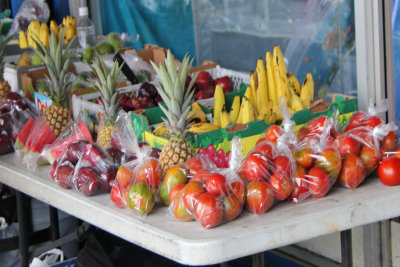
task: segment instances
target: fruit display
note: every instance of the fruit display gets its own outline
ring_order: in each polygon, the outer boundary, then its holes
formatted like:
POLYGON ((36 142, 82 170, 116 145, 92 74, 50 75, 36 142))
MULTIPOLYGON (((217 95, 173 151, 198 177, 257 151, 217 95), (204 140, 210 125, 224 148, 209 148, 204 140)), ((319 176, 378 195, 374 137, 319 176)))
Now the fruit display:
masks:
MULTIPOLYGON (((65 126, 72 118, 72 114, 68 107, 68 92, 72 84, 70 73, 68 69, 76 53, 74 49, 71 49, 72 41, 74 40, 69 41, 67 46, 63 51, 62 47, 63 41, 58 41, 54 32, 52 32, 50 41, 49 48, 45 47, 43 43, 39 40, 34 38, 33 41, 37 44, 36 52, 43 61, 49 73, 49 96, 52 101, 52 104, 44 110, 43 115, 47 124, 56 137, 63 131, 65 126)), ((63 28, 60 34, 60 39, 64 39, 64 30, 63 28)))
POLYGON ((196 166, 197 171, 194 171, 192 178, 187 180, 183 179, 185 170, 178 166, 170 168, 167 174, 173 177, 182 177, 182 180, 175 180, 174 187, 169 190, 170 212, 175 218, 181 221, 191 221, 195 219, 199 222, 202 227, 209 229, 217 226, 222 223, 231 221, 235 219, 240 215, 244 203, 245 187, 238 174, 240 168, 241 156, 241 148, 239 138, 234 138, 232 142, 232 151, 229 164, 230 168, 218 169, 212 169, 207 170, 204 166, 196 166))
POLYGON ((225 76, 219 77, 214 80, 209 72, 205 71, 200 71, 198 74, 194 84, 196 89, 195 99, 200 100, 210 98, 214 96, 215 90, 217 85, 220 84, 222 89, 224 93, 228 93, 233 91, 233 83, 230 77, 229 76, 225 76))
POLYGON ((94 86, 101 96, 101 102, 103 107, 102 118, 102 125, 100 125, 100 129, 97 138, 97 143, 106 148, 111 140, 111 136, 114 124, 117 118, 117 115, 120 108, 120 99, 117 92, 116 87, 117 80, 122 67, 123 66, 118 66, 118 62, 115 61, 110 71, 107 69, 102 58, 98 56, 96 61, 91 66, 92 71, 94 72, 96 77, 94 86))
POLYGON ((86 63, 87 64, 92 64, 92 62, 96 55, 97 54, 102 56, 108 54, 112 54, 118 50, 124 47, 124 41, 122 40, 120 35, 114 32, 107 34, 105 41, 102 42, 96 45, 95 47, 87 46, 80 54, 82 62, 86 63))
POLYGON ((156 88, 166 106, 160 105, 160 107, 166 117, 163 118, 165 127, 169 130, 168 138, 169 138, 168 142, 161 151, 159 159, 164 173, 172 166, 185 162, 194 155, 194 149, 188 142, 188 129, 190 126, 189 120, 187 117, 190 111, 192 98, 193 100, 194 91, 192 88, 197 75, 190 82, 187 91, 185 88, 185 82, 191 67, 192 63, 187 55, 184 58, 181 66, 178 72, 175 68, 174 59, 170 50, 168 50, 165 62, 165 66, 158 66, 152 61, 152 65, 161 79, 162 86, 157 86, 156 88))
POLYGON ((121 108, 126 111, 131 111, 136 110, 145 109, 157 106, 162 100, 155 87, 152 83, 145 82, 140 85, 138 92, 130 92, 121 94, 120 103, 121 101, 121 108))
MULTIPOLYGON (((342 165, 342 156, 333 143, 333 139, 330 134, 334 123, 332 119, 323 117, 324 124, 321 129, 321 133, 318 132, 320 128, 314 131, 297 144, 293 150, 293 156, 297 166, 295 171, 294 186, 293 192, 288 198, 297 204, 310 196, 314 198, 320 198, 325 196, 333 186, 339 176, 342 165)), ((309 126, 315 127, 313 122, 309 126)))
POLYGON ((45 23, 40 24, 40 22, 36 20, 32 20, 28 26, 26 33, 22 30, 20 30, 18 43, 20 48, 23 49, 30 47, 37 49, 37 44, 36 40, 40 40, 41 43, 46 47, 50 46, 51 33, 53 32, 58 40, 61 36, 62 43, 67 43, 71 41, 75 37, 77 32, 76 25, 76 19, 70 16, 68 16, 63 18, 63 23, 59 25, 53 20, 50 21, 50 27, 45 23), (61 35, 64 30, 65 34, 61 35))
POLYGON ((11 88, 7 81, 5 81, 3 76, 4 72, 4 64, 3 60, 4 52, 5 47, 7 44, 13 37, 12 35, 7 37, 4 35, 3 35, 1 30, 4 24, 1 21, 0 28, 0 101, 9 91, 10 93, 11 88))

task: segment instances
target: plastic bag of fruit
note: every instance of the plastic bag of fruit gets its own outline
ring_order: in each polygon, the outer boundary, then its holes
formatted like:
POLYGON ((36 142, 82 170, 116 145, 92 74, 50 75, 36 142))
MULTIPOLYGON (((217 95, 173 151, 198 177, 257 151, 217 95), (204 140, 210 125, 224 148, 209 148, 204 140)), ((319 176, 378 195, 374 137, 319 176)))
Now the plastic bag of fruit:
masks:
POLYGON ((398 128, 393 121, 392 123, 386 124, 382 123, 372 129, 368 127, 364 126, 353 129, 341 134, 335 139, 334 144, 340 153, 342 158, 343 158, 341 171, 339 177, 341 183, 344 187, 353 189, 360 185, 368 175, 376 169, 382 157, 380 149, 380 145, 383 139, 387 136, 389 132, 395 132, 398 128))
POLYGON ((170 193, 170 198, 171 204, 169 209, 172 215, 179 220, 184 221, 191 221, 195 219, 205 228, 214 228, 222 223, 232 221, 240 215, 244 203, 245 195, 245 188, 243 182, 238 174, 240 168, 241 156, 241 145, 238 137, 233 137, 231 151, 229 162, 229 168, 215 168, 207 170, 203 168, 196 172, 187 184, 180 184, 174 187, 170 193))
POLYGON ((344 133, 355 128, 360 127, 367 127, 372 129, 381 124, 385 122, 378 116, 388 111, 389 107, 389 103, 388 99, 384 99, 375 106, 373 101, 374 100, 370 99, 369 105, 367 113, 360 111, 355 112, 350 118, 347 125, 344 129, 344 133))
POLYGON ((190 181, 197 181, 203 183, 211 174, 210 170, 213 170, 217 168, 215 164, 209 159, 208 155, 200 154, 198 153, 193 157, 187 160, 185 163, 171 167, 167 172, 164 177, 160 185, 159 196, 166 206, 170 206, 172 198, 171 196, 171 191, 175 191, 180 190, 190 181))
POLYGON ((311 196, 314 198, 320 198, 325 196, 330 190, 335 183, 340 173, 342 163, 342 159, 340 154, 336 147, 333 143, 332 130, 334 123, 332 118, 326 118, 324 115, 315 119, 318 124, 322 121, 324 123, 317 127, 313 134, 309 134, 300 142, 296 146, 293 150, 293 154, 296 164, 297 164, 294 177, 294 188, 292 194, 288 197, 293 202, 298 203, 311 196))
POLYGON ((153 149, 146 145, 140 145, 130 124, 124 123, 130 120, 128 116, 125 112, 119 114, 119 120, 115 123, 120 126, 115 127, 116 131, 113 135, 112 143, 123 144, 126 155, 132 155, 129 160, 122 164, 119 168, 116 177, 116 181, 113 186, 111 192, 111 200, 116 206, 121 208, 128 207, 140 215, 146 215, 150 213, 154 205, 158 191, 162 178, 162 171, 161 166, 158 160, 158 155, 153 156, 155 153, 153 149))

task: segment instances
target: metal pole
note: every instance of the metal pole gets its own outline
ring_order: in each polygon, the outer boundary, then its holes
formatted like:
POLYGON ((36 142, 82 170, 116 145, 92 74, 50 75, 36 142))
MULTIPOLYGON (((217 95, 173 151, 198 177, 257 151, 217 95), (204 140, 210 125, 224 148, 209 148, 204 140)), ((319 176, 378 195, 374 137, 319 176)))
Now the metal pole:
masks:
POLYGON ((50 225, 50 239, 54 241, 55 240, 59 238, 59 229, 58 214, 58 210, 55 208, 51 206, 49 206, 50 225))
POLYGON ((341 250, 342 266, 345 267, 351 267, 353 266, 352 259, 352 243, 351 230, 345 230, 340 233, 341 241, 341 250))
POLYGON ((252 267, 263 267, 265 266, 264 259, 264 253, 262 252, 260 253, 259 253, 252 255, 252 267))
POLYGON ((21 267, 28 267, 29 265, 29 258, 28 243, 29 245, 28 235, 29 235, 28 231, 27 210, 25 206, 25 198, 24 194, 18 191, 16 191, 17 205, 17 211, 19 227, 19 248, 21 264, 21 267))

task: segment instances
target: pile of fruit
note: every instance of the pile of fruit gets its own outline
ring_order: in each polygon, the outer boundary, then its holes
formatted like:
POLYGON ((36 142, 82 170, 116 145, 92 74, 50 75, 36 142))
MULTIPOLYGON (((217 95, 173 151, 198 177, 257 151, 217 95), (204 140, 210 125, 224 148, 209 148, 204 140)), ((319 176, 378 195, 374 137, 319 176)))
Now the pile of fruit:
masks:
MULTIPOLYGON (((196 79, 194 84, 196 89, 195 100, 200 100, 210 98, 214 96, 215 90, 217 85, 220 84, 222 88, 224 93, 228 93, 233 91, 233 83, 230 77, 229 76, 225 76, 219 77, 214 80, 209 72, 205 71, 200 71, 196 79)), ((187 82, 190 82, 190 79, 188 79, 187 82)))

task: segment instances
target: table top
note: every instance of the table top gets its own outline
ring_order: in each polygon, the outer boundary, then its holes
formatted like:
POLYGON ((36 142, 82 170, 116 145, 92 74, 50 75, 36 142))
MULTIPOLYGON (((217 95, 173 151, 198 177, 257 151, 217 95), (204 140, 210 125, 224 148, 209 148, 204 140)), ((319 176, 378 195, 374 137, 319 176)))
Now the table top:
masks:
POLYGON ((0 182, 8 185, 37 199, 68 213, 128 241, 183 264, 194 265, 202 265, 219 263, 305 240, 322 235, 349 229, 353 227, 400 216, 400 197, 399 186, 391 187, 384 186, 375 175, 369 176, 359 188, 352 190, 336 187, 324 198, 316 200, 311 199, 297 205, 287 202, 279 203, 265 214, 258 216, 244 211, 240 217, 233 221, 212 229, 204 229, 196 222, 178 222, 169 214, 168 209, 160 204, 155 206, 152 212, 146 217, 139 217, 132 211, 128 209, 117 209, 111 201, 109 194, 100 194, 89 197, 84 196, 78 192, 61 188, 51 180, 48 167, 39 167, 34 173, 30 173, 13 154, 0 156, 0 182))

